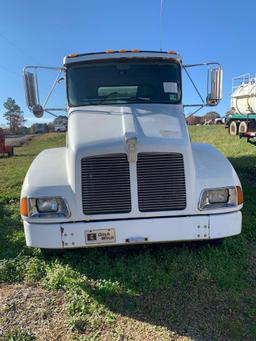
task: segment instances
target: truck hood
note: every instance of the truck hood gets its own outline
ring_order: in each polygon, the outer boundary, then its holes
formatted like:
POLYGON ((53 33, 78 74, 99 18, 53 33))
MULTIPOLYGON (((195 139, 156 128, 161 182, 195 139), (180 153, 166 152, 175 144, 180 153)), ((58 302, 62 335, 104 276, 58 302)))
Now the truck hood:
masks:
POLYGON ((151 150, 160 145, 167 146, 186 146, 189 142, 182 105, 156 104, 131 104, 133 105, 92 106, 80 107, 75 109, 71 109, 69 113, 68 138, 68 147, 73 151, 79 152, 83 150, 83 156, 108 152, 122 152, 128 140, 135 139, 138 147, 138 151, 145 149, 145 146, 151 150))

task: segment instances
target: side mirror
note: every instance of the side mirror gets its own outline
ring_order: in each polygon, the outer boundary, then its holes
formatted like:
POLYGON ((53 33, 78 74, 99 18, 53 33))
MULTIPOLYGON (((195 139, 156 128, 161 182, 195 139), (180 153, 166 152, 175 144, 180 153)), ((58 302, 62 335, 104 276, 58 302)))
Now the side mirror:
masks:
POLYGON ((25 92, 27 105, 28 107, 33 113, 37 118, 41 118, 43 115, 44 111, 42 106, 40 105, 38 97, 35 75, 33 73, 26 71, 24 71, 24 78, 25 92))
POLYGON ((208 94, 206 99, 207 105, 211 106, 215 106, 218 105, 222 97, 222 86, 223 70, 220 68, 216 68, 214 69, 210 69, 208 75, 208 94))

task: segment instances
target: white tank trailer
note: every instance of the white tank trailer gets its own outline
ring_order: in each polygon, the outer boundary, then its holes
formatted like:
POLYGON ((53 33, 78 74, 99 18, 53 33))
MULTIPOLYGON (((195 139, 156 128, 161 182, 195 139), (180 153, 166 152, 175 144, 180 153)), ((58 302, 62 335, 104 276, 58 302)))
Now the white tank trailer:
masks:
POLYGON ((252 132, 256 131, 256 75, 247 74, 233 78, 232 82, 232 86, 231 103, 230 113, 227 118, 226 127, 231 135, 244 134, 242 133, 252 132))

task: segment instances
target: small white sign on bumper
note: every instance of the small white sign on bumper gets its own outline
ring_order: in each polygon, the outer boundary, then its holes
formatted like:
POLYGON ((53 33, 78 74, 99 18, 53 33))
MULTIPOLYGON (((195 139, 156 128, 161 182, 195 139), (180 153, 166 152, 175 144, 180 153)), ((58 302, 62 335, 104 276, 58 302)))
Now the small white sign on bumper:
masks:
POLYGON ((115 243, 116 241, 115 229, 100 229, 96 230, 89 230, 85 231, 85 240, 86 244, 100 244, 111 243, 115 243))

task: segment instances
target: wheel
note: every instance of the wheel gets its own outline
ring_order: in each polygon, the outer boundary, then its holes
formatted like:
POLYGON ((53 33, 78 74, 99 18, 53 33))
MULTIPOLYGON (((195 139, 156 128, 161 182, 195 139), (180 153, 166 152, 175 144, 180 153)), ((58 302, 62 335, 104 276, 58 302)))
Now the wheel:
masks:
POLYGON ((248 131, 248 127, 247 122, 243 121, 239 124, 239 128, 238 131, 239 129, 239 134, 242 133, 246 133, 248 131))
POLYGON ((200 241, 201 245, 208 245, 212 246, 217 247, 222 245, 224 241, 224 238, 220 238, 218 239, 202 240, 200 241))
POLYGON ((41 252, 43 255, 44 256, 48 257, 49 256, 58 256, 63 254, 64 252, 64 250, 62 249, 52 249, 40 248, 41 252))
POLYGON ((234 136, 238 134, 238 130, 237 123, 234 121, 232 121, 229 126, 229 134, 232 136, 234 136))
POLYGON ((209 241, 208 243, 213 246, 221 246, 223 244, 224 240, 224 238, 218 238, 220 239, 215 239, 209 240, 209 241))

